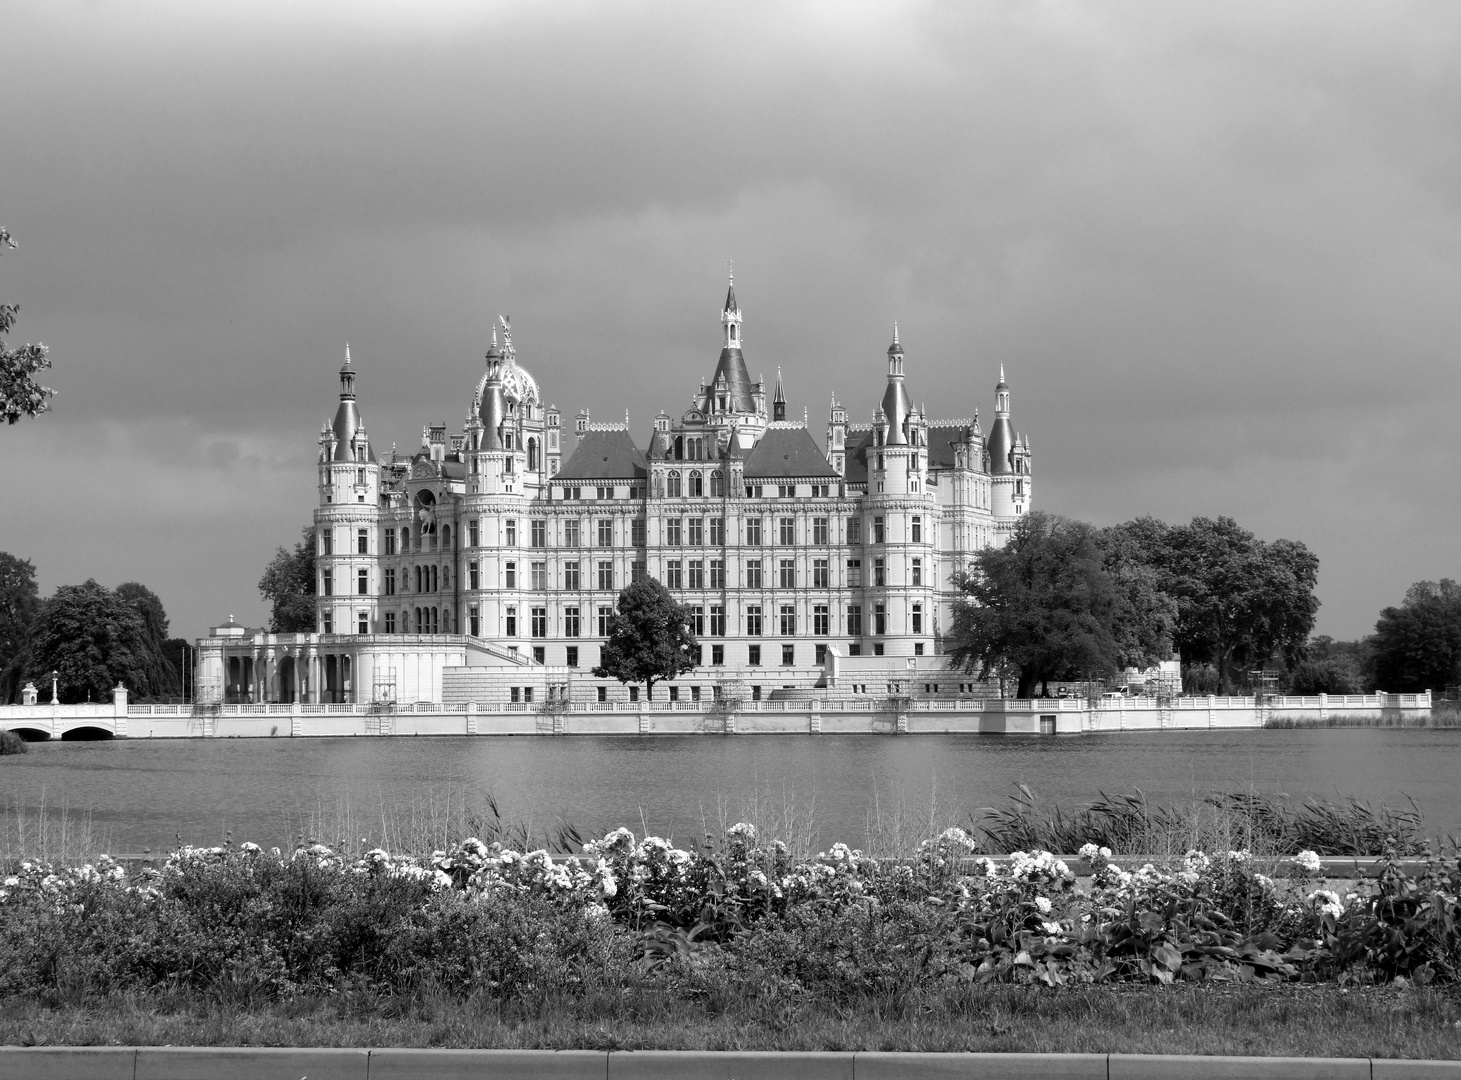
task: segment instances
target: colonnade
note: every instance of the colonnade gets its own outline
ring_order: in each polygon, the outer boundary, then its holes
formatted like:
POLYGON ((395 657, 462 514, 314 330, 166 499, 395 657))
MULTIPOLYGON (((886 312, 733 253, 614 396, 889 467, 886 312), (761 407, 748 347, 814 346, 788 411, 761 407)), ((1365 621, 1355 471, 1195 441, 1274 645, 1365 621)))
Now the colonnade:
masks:
POLYGON ((321 651, 312 646, 288 647, 261 645, 243 649, 225 646, 223 653, 223 701, 227 703, 355 703, 361 700, 355 658, 350 652, 321 651))

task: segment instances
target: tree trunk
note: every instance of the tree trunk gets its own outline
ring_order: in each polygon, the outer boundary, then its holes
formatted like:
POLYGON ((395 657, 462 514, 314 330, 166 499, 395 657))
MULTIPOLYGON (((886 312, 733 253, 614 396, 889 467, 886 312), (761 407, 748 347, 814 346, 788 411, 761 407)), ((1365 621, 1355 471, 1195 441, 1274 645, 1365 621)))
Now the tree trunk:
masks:
POLYGON ((1033 675, 1027 675, 1022 673, 1018 679, 1016 697, 1022 699, 1027 699, 1033 697, 1033 692, 1036 684, 1039 680, 1033 675))

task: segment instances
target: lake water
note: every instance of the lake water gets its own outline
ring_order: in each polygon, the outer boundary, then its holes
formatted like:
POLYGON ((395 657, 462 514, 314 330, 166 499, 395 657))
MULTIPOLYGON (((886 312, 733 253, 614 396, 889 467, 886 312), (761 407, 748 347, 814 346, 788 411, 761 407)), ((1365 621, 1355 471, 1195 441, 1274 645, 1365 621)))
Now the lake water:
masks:
POLYGON ((235 840, 285 846, 315 821, 353 819, 361 836, 379 837, 383 820, 395 828, 492 793, 505 819, 529 823, 538 832, 571 822, 587 836, 622 824, 692 843, 706 827, 743 817, 812 827, 814 844, 864 843, 870 824, 928 819, 931 807, 941 826, 981 807, 1003 804, 1015 783, 1027 783, 1045 802, 1072 807, 1102 791, 1120 794, 1139 787, 1156 802, 1220 788, 1327 798, 1352 795, 1397 806, 1412 796, 1425 813, 1429 833, 1461 833, 1460 730, 1358 728, 1135 733, 1063 738, 986 735, 885 737, 851 736, 522 737, 163 740, 32 744, 28 755, 0 758, 0 803, 13 828, 16 810, 64 809, 73 821, 88 816, 114 852, 163 851, 176 841, 216 844, 228 830, 235 840))

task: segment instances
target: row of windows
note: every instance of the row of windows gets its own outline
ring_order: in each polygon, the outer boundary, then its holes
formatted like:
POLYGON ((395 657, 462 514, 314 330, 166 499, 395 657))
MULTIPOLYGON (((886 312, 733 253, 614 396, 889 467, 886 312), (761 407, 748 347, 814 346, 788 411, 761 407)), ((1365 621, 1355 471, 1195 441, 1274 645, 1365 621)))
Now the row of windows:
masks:
MULTIPOLYGON (((671 590, 716 590, 726 588, 725 559, 698 560, 667 559, 665 563, 663 583, 671 590)), ((798 587, 796 559, 776 560, 776 588, 794 588, 798 587)), ((744 588, 765 589, 766 574, 762 559, 749 559, 745 561, 744 588)), ((546 560, 529 563, 528 587, 538 592, 556 587, 550 583, 546 560)), ((563 589, 573 591, 582 589, 584 577, 579 560, 569 560, 562 565, 563 589)), ((830 558, 813 558, 810 588, 831 588, 830 558)), ((596 584, 588 587, 606 590, 615 589, 613 561, 601 560, 596 563, 596 584)), ((862 587, 861 559, 848 559, 847 564, 847 587, 862 587)), ((872 586, 887 586, 887 569, 884 557, 876 557, 872 566, 872 586)), ((924 582, 922 556, 910 559, 910 586, 921 587, 924 582)), ((479 562, 473 560, 468 567, 469 590, 476 591, 483 587, 479 562)), ((516 560, 504 564, 505 588, 514 589, 519 586, 516 560)), ((644 562, 632 564, 632 580, 639 581, 644 575, 644 562)))
MULTIPOLYGON (((691 628, 697 637, 726 637, 726 613, 723 605, 689 607, 691 628)), ((764 630, 769 620, 761 605, 748 605, 745 610, 745 635, 752 638, 765 636, 764 630)), ((797 636, 797 614, 795 605, 781 604, 775 615, 777 636, 797 636)), ((565 606, 562 613, 563 637, 580 638, 585 620, 578 605, 565 606)), ((544 638, 549 636, 549 617, 547 606, 534 606, 529 609, 529 637, 544 638)), ((815 605, 812 610, 810 635, 821 637, 831 634, 829 605, 815 605)), ((863 614, 860 604, 847 607, 847 635, 857 637, 863 634, 863 614)), ((614 608, 600 605, 596 610, 596 637, 609 636, 614 608)), ((886 636, 886 605, 879 603, 872 608, 873 636, 886 636)), ((505 607, 505 636, 516 637, 518 629, 518 610, 516 604, 505 607)), ((910 631, 915 635, 923 633, 923 604, 913 603, 910 612, 910 631)), ((468 607, 469 632, 475 637, 480 633, 480 609, 476 603, 468 607)))
MULTIPOLYGON (((663 521, 663 543, 667 546, 722 546, 726 541, 725 519, 721 517, 701 518, 669 517, 663 521)), ((781 546, 793 546, 798 543, 795 517, 784 516, 775 519, 775 534, 770 533, 759 516, 745 519, 746 546, 761 546, 765 536, 773 535, 781 546)), ((832 542, 829 516, 811 518, 809 543, 815 546, 825 546, 832 542)), ((594 538, 598 547, 615 547, 613 518, 601 518, 594 521, 594 538)), ((584 547, 582 522, 575 518, 562 521, 564 547, 584 547)), ((529 544, 536 549, 548 546, 548 519, 529 519, 529 544)), ((630 522, 630 546, 645 547, 646 527, 644 518, 633 518, 630 522)), ((515 547, 518 542, 518 519, 509 518, 504 521, 504 546, 515 547)), ((320 554, 334 555, 334 529, 326 527, 320 531, 320 554)), ((850 516, 846 521, 847 543, 861 543, 861 520, 850 516)), ((920 544, 923 538, 922 515, 912 515, 909 525, 909 541, 920 544)), ((356 531, 355 554, 369 554, 369 529, 359 527, 356 531)), ((480 520, 474 518, 468 522, 468 547, 481 547, 480 520)), ((872 543, 884 544, 886 532, 883 515, 872 519, 872 543)), ((396 530, 389 529, 384 532, 384 555, 398 554, 396 530)), ((404 527, 399 530, 399 552, 411 551, 411 529, 404 527)), ((441 546, 445 551, 451 547, 451 525, 442 525, 441 546)), ((420 550, 422 536, 417 532, 415 550, 420 550)), ((430 549, 436 550, 436 536, 430 535, 430 549)))

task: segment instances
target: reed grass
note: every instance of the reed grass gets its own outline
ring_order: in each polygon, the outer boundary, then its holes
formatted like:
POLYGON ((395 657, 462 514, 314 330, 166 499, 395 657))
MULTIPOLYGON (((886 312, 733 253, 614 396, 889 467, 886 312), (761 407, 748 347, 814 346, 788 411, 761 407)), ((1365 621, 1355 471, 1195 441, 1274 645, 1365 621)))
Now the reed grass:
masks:
POLYGON ((0 805, 0 862, 8 867, 24 859, 67 865, 89 862, 111 849, 112 834, 110 829, 97 821, 92 810, 76 811, 64 802, 58 806, 48 803, 43 790, 40 799, 34 806, 11 799, 0 805))

